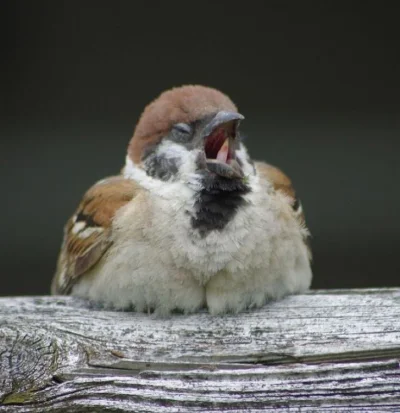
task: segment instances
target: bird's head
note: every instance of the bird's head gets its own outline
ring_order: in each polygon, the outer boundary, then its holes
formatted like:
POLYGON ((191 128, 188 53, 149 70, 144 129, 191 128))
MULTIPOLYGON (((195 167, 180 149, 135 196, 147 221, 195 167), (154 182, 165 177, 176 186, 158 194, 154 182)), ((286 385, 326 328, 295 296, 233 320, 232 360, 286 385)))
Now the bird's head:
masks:
POLYGON ((244 118, 229 97, 217 90, 207 87, 196 85, 190 85, 172 89, 164 92, 146 107, 138 122, 128 148, 127 164, 142 169, 151 177, 165 181, 186 180, 195 174, 208 175, 217 178, 233 180, 241 180, 253 170, 250 160, 240 138, 239 124, 244 118))

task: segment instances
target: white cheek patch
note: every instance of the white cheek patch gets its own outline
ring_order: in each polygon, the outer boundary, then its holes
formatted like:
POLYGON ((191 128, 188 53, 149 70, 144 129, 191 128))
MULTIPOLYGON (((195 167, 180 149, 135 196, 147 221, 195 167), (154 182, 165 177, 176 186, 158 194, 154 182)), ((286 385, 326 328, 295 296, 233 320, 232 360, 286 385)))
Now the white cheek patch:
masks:
POLYGON ((189 150, 183 146, 174 142, 170 141, 166 139, 161 143, 157 149, 157 154, 162 156, 168 159, 173 159, 177 161, 178 172, 178 176, 184 179, 191 178, 193 174, 195 174, 197 167, 196 162, 200 149, 195 149, 189 150))
POLYGON ((182 160, 188 155, 189 151, 184 147, 183 146, 171 141, 164 139, 158 146, 156 152, 157 154, 162 155, 167 159, 178 159, 182 160))
POLYGON ((185 182, 178 181, 176 182, 167 182, 156 179, 148 175, 142 167, 137 165, 127 155, 125 166, 123 170, 123 175, 125 178, 134 180, 144 188, 157 195, 158 197, 170 200, 172 199, 175 201, 180 200, 184 200, 183 203, 192 200, 194 192, 185 182))
MULTIPOLYGON (((176 177, 168 182, 171 184, 177 181, 188 184, 197 188, 199 184, 199 176, 197 172, 197 160, 198 156, 201 151, 200 149, 189 150, 183 146, 174 142, 165 139, 157 147, 155 155, 166 160, 174 161, 177 168, 176 177)), ((162 181, 151 176, 146 171, 142 165, 137 165, 127 155, 125 166, 123 172, 124 177, 135 180, 148 189, 161 189, 160 186, 165 186, 162 181)))
POLYGON ((146 174, 144 170, 136 165, 130 158, 127 154, 125 162, 125 166, 123 170, 123 176, 128 179, 132 179, 140 181, 141 180, 146 176, 146 174))
POLYGON ((191 181, 197 177, 199 177, 197 170, 198 169, 197 162, 198 157, 201 151, 198 149, 194 149, 196 150, 189 151, 183 161, 179 171, 181 178, 190 182, 191 181))

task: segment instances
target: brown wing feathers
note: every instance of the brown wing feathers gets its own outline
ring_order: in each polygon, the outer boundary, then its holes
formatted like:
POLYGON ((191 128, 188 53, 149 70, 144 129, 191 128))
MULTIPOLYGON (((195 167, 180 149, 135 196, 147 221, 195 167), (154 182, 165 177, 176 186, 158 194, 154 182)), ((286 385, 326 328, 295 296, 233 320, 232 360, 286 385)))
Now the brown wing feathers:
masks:
MULTIPOLYGON (((301 203, 297 197, 291 181, 281 170, 271 165, 261 162, 256 162, 255 164, 258 174, 265 179, 267 179, 273 186, 276 191, 280 191, 289 197, 292 201, 292 207, 298 222, 303 226, 301 227, 306 228, 305 218, 301 203)), ((311 258, 310 236, 304 236, 304 241, 307 246, 309 253, 310 260, 311 258)))
POLYGON ((275 190, 283 192, 287 196, 292 199, 292 206, 295 211, 299 210, 301 208, 301 204, 299 200, 296 196, 296 194, 291 182, 290 178, 286 175, 279 169, 271 165, 261 162, 255 162, 256 169, 260 176, 268 180, 273 186, 275 190))
POLYGON ((134 198, 138 188, 134 182, 120 177, 112 177, 103 180, 93 186, 84 196, 76 212, 66 225, 64 232, 64 239, 58 262, 56 273, 52 287, 52 293, 68 294, 76 279, 96 264, 110 245, 110 236, 112 220, 118 210, 134 198))

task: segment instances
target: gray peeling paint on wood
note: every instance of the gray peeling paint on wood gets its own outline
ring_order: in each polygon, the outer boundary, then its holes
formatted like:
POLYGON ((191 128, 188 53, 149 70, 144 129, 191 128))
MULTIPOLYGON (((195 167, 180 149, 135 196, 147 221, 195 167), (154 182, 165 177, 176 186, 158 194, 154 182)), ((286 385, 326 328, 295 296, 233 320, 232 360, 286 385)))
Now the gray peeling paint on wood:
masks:
POLYGON ((400 411, 400 289, 373 289, 369 290, 326 290, 290 297, 268 305, 261 309, 240 314, 215 317, 205 313, 186 316, 176 315, 162 319, 138 313, 106 311, 90 307, 83 301, 69 297, 0 298, 0 411, 33 412, 76 411, 139 411, 160 412, 225 411, 393 411, 400 411))

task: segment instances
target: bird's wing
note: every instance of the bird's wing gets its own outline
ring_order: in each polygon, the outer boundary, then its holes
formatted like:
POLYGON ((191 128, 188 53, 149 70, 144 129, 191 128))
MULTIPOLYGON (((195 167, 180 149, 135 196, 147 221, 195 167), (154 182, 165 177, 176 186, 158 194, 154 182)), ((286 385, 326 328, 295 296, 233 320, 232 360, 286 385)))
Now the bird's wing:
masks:
POLYGON ((64 229, 64 237, 57 264, 57 268, 53 280, 51 290, 52 294, 69 294, 72 287, 79 277, 91 268, 100 260, 111 244, 110 236, 112 229, 112 220, 116 212, 134 198, 141 188, 133 181, 116 176, 107 178, 97 183, 87 191, 74 215, 68 221, 64 229))
POLYGON ((310 259, 311 257, 310 237, 306 226, 305 217, 301 202, 297 196, 292 184, 291 179, 278 168, 263 162, 255 162, 255 167, 257 172, 260 177, 265 179, 272 184, 275 191, 280 191, 286 196, 291 204, 293 211, 295 217, 304 230, 304 242, 306 243, 309 253, 310 259))

